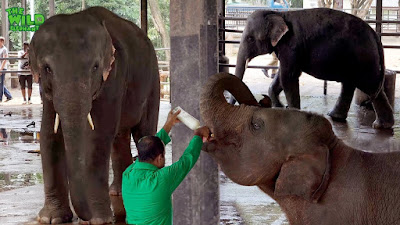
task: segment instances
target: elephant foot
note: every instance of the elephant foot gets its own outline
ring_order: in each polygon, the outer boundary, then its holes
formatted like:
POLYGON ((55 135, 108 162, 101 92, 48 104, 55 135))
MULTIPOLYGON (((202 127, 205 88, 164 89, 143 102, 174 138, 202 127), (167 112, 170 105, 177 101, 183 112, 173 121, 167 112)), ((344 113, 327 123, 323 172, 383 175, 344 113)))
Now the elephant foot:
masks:
POLYGON ((111 185, 109 189, 109 195, 112 196, 120 196, 122 195, 121 186, 120 184, 113 184, 115 183, 111 184, 111 185))
POLYGON ((72 212, 69 207, 67 208, 60 208, 56 207, 44 206, 40 212, 37 218, 38 222, 42 224, 59 224, 69 222, 73 221, 72 220, 73 216, 72 212))
POLYGON ((394 124, 394 121, 386 121, 386 122, 379 119, 377 119, 373 122, 372 127, 375 129, 391 129, 394 124))
POLYGON ((79 219, 79 224, 91 224, 96 225, 107 224, 111 224, 113 222, 111 217, 107 218, 93 218, 89 221, 84 221, 86 220, 79 219))
POLYGON ((329 116, 331 117, 333 121, 340 122, 346 122, 347 114, 346 112, 346 114, 340 113, 335 110, 333 110, 329 112, 328 115, 329 116))

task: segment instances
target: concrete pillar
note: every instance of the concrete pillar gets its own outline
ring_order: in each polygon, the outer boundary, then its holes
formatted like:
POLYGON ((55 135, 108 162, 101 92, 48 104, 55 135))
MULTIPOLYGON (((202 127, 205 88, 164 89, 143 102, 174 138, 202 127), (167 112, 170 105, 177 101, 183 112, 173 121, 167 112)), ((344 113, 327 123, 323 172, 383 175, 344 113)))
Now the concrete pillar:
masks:
MULTIPOLYGON (((194 1, 180 0, 170 0, 170 6, 171 62, 170 61, 171 73, 170 77, 171 83, 171 95, 172 107, 180 106, 195 117, 200 119, 199 104, 199 98, 202 86, 206 82, 207 78, 216 73, 218 69, 217 16, 217 0, 198 0, 194 1)), ((219 189, 218 166, 206 153, 202 152, 198 161, 193 169, 174 193, 173 198, 173 203, 174 211, 173 218, 174 224, 183 225, 215 225, 219 224, 219 189)), ((179 125, 173 129, 172 134, 173 162, 177 161, 184 151, 193 136, 193 132, 183 125, 179 125)))

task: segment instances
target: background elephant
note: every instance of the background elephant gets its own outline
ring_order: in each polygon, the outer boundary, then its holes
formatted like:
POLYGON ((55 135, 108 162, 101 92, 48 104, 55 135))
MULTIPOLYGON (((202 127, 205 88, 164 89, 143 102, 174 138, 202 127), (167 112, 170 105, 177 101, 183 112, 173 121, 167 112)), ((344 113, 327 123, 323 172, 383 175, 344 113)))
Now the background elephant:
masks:
POLYGON ((111 222, 112 217, 109 194, 120 194, 122 173, 132 162, 130 147, 131 134, 136 143, 141 136, 153 135, 156 131, 158 117, 160 92, 157 60, 153 45, 142 30, 132 23, 103 8, 95 7, 70 15, 57 15, 45 21, 33 37, 29 54, 32 71, 35 76, 40 76, 44 94, 41 134, 41 152, 45 191, 45 204, 38 217, 42 223, 58 223, 70 221, 72 217, 68 196, 70 195, 73 207, 79 218, 92 224, 100 224, 111 222), (108 179, 110 154, 114 173, 114 180, 109 190, 108 179), (93 126, 87 121, 92 120, 93 126))
POLYGON ((333 119, 341 121, 345 120, 352 100, 355 88, 358 88, 367 94, 372 100, 376 114, 376 119, 373 125, 374 128, 390 128, 394 124, 393 111, 382 88, 385 72, 383 49, 377 35, 371 27, 359 18, 349 14, 334 10, 322 8, 287 12, 257 11, 250 15, 243 33, 239 50, 235 75, 242 79, 248 61, 259 55, 275 52, 280 60, 280 71, 269 88, 269 94, 274 106, 282 107, 278 97, 280 92, 284 90, 289 107, 300 108, 299 86, 298 79, 303 71, 319 79, 342 82, 342 87, 341 93, 334 108, 329 114, 333 119))
POLYGON ((357 225, 372 224, 392 224, 400 222, 400 152, 394 153, 378 154, 368 153, 351 148, 338 139, 333 132, 330 122, 322 116, 312 113, 299 111, 295 109, 272 109, 259 107, 249 89, 236 77, 223 72, 211 77, 202 90, 200 106, 201 118, 214 134, 214 138, 205 144, 203 148, 218 163, 225 174, 236 183, 243 185, 256 185, 263 191, 277 201, 286 214, 290 224, 308 225, 313 224, 317 225, 326 224, 353 224, 357 225), (228 104, 223 95, 224 90, 231 92, 241 105, 235 106, 228 104))

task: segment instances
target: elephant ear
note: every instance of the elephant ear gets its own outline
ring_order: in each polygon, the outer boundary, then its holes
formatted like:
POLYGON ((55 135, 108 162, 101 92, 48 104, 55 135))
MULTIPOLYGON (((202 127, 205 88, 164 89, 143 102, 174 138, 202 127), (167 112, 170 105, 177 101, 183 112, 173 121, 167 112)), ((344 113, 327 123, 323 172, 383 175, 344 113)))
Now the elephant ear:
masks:
POLYGON ((269 15, 268 14, 267 19, 271 24, 270 31, 270 36, 271 44, 274 48, 280 40, 283 36, 283 35, 287 33, 289 29, 288 28, 285 22, 281 16, 275 15, 269 15))
POLYGON ((113 44, 113 41, 111 35, 108 31, 106 26, 105 21, 102 21, 102 25, 106 31, 108 35, 107 39, 107 43, 105 47, 106 47, 107 51, 105 56, 104 59, 103 79, 103 81, 105 81, 107 80, 112 69, 112 64, 114 63, 115 59, 115 52, 116 50, 113 44))
POLYGON ((35 51, 34 50, 34 44, 32 40, 31 46, 28 51, 29 55, 29 68, 30 66, 31 73, 33 76, 34 82, 38 83, 39 81, 40 74, 39 73, 39 68, 37 64, 35 51))
POLYGON ((325 191, 328 184, 330 167, 329 150, 326 146, 322 146, 313 154, 305 154, 298 156, 289 157, 286 162, 282 166, 275 185, 274 195, 279 197, 298 196, 310 202, 316 203, 325 191))

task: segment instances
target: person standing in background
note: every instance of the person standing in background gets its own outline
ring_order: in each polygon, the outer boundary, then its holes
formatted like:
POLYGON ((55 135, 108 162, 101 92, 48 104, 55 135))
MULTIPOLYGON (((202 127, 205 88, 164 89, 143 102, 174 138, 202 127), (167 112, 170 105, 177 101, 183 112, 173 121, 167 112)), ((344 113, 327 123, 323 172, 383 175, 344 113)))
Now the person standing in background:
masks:
MULTIPOLYGON (((26 72, 22 72, 18 73, 19 77, 19 81, 23 98, 23 104, 31 104, 32 86, 33 81, 33 77, 30 71, 26 72), (28 92, 28 98, 26 98, 26 86, 27 84, 28 92)), ((18 58, 24 58, 18 60, 18 70, 30 70, 28 58, 29 54, 28 53, 29 48, 29 44, 28 42, 24 42, 23 46, 23 50, 19 51, 18 54, 18 58)))
MULTIPOLYGON (((5 73, 1 73, 0 76, 0 103, 2 100, 3 94, 5 95, 7 99, 4 101, 6 102, 12 99, 12 96, 8 89, 5 86, 5 73)), ((0 37, 0 58, 8 58, 8 50, 4 44, 5 43, 5 39, 4 37, 0 37)), ((3 59, 1 60, 0 61, 0 71, 7 70, 7 68, 8 60, 4 59, 3 59)))

